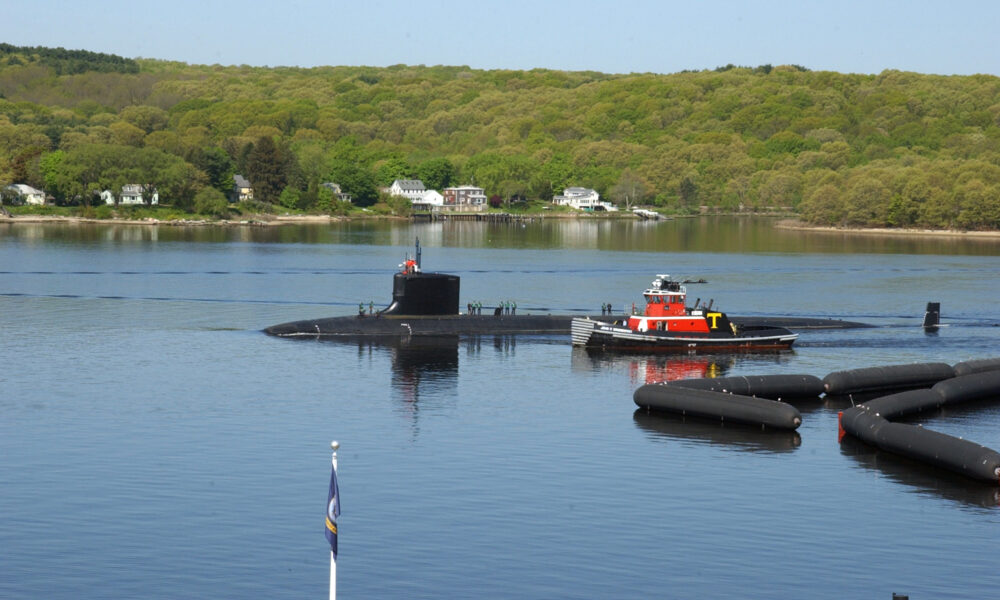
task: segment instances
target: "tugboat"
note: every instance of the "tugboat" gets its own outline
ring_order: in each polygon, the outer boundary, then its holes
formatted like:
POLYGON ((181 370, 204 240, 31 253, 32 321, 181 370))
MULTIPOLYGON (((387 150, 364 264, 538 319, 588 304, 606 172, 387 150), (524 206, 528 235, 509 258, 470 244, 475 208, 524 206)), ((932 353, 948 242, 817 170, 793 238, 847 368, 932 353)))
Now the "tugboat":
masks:
POLYGON ((645 311, 640 314, 635 311, 627 318, 608 323, 588 318, 573 318, 571 322, 572 345, 623 351, 742 351, 785 350, 791 347, 798 335, 783 327, 740 324, 732 322, 725 313, 699 303, 692 307, 686 306, 687 288, 667 275, 657 275, 650 288, 643 292, 646 303, 645 311))

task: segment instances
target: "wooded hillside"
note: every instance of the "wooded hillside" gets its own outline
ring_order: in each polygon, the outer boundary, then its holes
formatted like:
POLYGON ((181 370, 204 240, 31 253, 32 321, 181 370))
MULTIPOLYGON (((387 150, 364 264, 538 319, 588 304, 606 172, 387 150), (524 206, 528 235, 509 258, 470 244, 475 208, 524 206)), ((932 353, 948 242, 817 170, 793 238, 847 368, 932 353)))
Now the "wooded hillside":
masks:
POLYGON ((0 183, 27 183, 53 193, 61 202, 86 201, 91 191, 135 181, 156 184, 162 200, 189 209, 201 190, 229 191, 234 171, 248 176, 263 201, 310 210, 329 210, 318 183, 335 180, 363 206, 377 201, 376 188, 402 177, 418 177, 434 188, 472 182, 504 198, 547 200, 569 185, 592 187, 614 202, 653 204, 681 212, 707 206, 724 211, 790 207, 814 223, 867 226, 916 226, 1000 230, 1000 78, 992 76, 938 76, 892 71, 871 75, 814 72, 795 66, 732 67, 664 75, 549 71, 489 71, 437 66, 274 68, 205 66, 139 59, 133 72, 127 59, 90 53, 74 57, 54 51, 0 45, 0 183))

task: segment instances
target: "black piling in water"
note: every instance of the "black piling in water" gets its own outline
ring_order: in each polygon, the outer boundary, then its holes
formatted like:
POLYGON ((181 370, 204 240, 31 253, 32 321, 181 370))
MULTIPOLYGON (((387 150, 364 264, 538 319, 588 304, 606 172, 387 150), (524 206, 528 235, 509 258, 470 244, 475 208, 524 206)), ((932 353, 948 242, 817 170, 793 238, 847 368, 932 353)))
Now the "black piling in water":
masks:
POLYGON ((829 373, 823 380, 826 394, 839 395, 878 391, 890 392, 900 390, 928 387, 938 382, 955 376, 954 368, 944 363, 919 363, 915 364, 872 367, 829 373))
POLYGON ((922 326, 925 328, 937 328, 940 322, 940 302, 929 302, 928 301, 922 326))
POLYGON ((677 380, 666 384, 670 386, 704 390, 765 398, 776 400, 818 398, 824 391, 823 381, 813 375, 793 374, 788 375, 740 376, 713 378, 677 380))
POLYGON ((878 398, 844 411, 840 418, 841 430, 881 449, 954 471, 975 479, 1000 483, 1000 453, 979 444, 916 426, 889 422, 894 418, 937 408, 943 405, 1000 397, 1000 370, 962 376, 939 382, 929 389, 907 391, 878 398))
POLYGON ((801 415, 795 407, 788 404, 762 398, 704 390, 658 384, 648 384, 642 386, 635 391, 633 398, 636 405, 642 408, 710 419, 757 425, 779 429, 794 430, 802 423, 801 415))

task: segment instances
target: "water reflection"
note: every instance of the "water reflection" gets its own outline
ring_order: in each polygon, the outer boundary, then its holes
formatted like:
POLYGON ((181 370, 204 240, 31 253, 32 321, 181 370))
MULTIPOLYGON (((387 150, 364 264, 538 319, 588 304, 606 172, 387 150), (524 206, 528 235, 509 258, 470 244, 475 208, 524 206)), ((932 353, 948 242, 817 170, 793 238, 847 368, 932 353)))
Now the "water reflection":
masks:
POLYGON ((419 223, 388 221, 351 221, 322 224, 288 224, 272 227, 241 225, 230 226, 126 225, 94 224, 6 223, 0 226, 0 237, 70 242, 125 241, 170 241, 381 245, 409 247, 417 235, 430 247, 549 249, 562 249, 643 252, 724 252, 743 253, 766 252, 791 253, 958 254, 992 256, 1000 255, 1000 243, 994 238, 875 236, 842 232, 813 232, 775 228, 775 219, 759 217, 697 217, 654 222, 625 219, 541 219, 526 223, 441 222, 419 223))
POLYGON ((606 352, 597 349, 574 347, 571 354, 571 368, 576 371, 601 371, 609 369, 624 370, 628 372, 632 383, 655 383, 692 378, 712 378, 722 376, 735 364, 735 358, 731 355, 641 355, 606 352))
POLYGON ((763 430, 759 427, 694 418, 669 413, 649 412, 641 408, 634 411, 633 418, 638 428, 648 433, 650 438, 659 441, 680 441, 714 445, 723 445, 739 451, 770 453, 785 453, 793 451, 801 445, 801 437, 796 431, 763 430))
POLYGON ((574 371, 591 372, 614 370, 627 372, 633 384, 649 384, 693 378, 712 378, 724 376, 735 367, 749 371, 758 370, 771 371, 788 363, 792 359, 793 353, 731 354, 626 354, 603 351, 598 349, 574 347, 571 354, 571 367, 574 371))
POLYGON ((458 341, 457 336, 431 336, 415 338, 399 338, 393 343, 387 344, 391 357, 391 367, 392 371, 391 384, 399 400, 415 408, 423 393, 438 395, 445 389, 453 391, 457 386, 457 378, 459 362, 458 341))
POLYGON ((964 505, 989 508, 997 508, 1000 504, 1000 489, 994 484, 977 482, 947 470, 941 469, 878 449, 850 436, 846 436, 840 443, 840 453, 854 460, 860 468, 870 471, 875 471, 893 481, 913 488, 917 493, 935 496, 964 505))
POLYGON ((359 357, 369 356, 375 353, 383 353, 389 356, 391 367, 390 385, 398 402, 409 411, 416 411, 423 395, 439 400, 444 392, 452 392, 456 389, 459 364, 459 338, 454 336, 385 337, 379 336, 337 336, 317 339, 323 343, 356 346, 359 357))
POLYGON ((316 339, 322 343, 356 346, 359 357, 369 356, 375 353, 384 353, 389 357, 391 366, 390 380, 395 399, 408 411, 415 413, 425 398, 439 404, 441 398, 453 396, 457 389, 460 354, 470 357, 478 356, 485 348, 492 351, 497 357, 512 357, 516 354, 517 340, 512 336, 470 336, 443 335, 437 336, 392 337, 370 336, 343 336, 305 339, 316 339))

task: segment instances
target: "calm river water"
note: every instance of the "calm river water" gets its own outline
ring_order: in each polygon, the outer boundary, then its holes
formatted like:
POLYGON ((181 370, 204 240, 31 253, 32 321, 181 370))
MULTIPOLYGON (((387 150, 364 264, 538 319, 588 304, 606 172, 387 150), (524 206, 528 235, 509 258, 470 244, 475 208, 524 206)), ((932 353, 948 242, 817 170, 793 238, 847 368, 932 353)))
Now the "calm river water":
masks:
MULTIPOLYGON (((895 592, 915 598, 987 598, 1000 589, 1000 498, 997 487, 981 485, 852 443, 837 444, 837 406, 818 401, 799 405, 805 421, 797 433, 778 433, 636 413, 631 393, 649 378, 831 371, 862 366, 1000 357, 1000 242, 868 237, 775 230, 767 220, 697 219, 656 224, 603 221, 549 222, 521 225, 376 223, 272 228, 0 225, 0 598, 321 598, 326 594, 329 562, 323 526, 332 438, 341 441, 339 594, 347 598, 888 598, 895 592), (803 332, 794 351, 776 355, 654 357, 595 355, 571 348, 567 336, 462 339, 399 345, 271 339, 259 330, 284 321, 354 313, 359 302, 388 303, 393 272, 419 235, 425 268, 462 276, 462 302, 516 300, 519 311, 597 313, 602 302, 630 305, 658 272, 709 280, 688 291, 735 315, 791 315, 848 318, 882 326, 866 330, 803 332), (940 301, 945 327, 929 335, 918 326, 927 301, 940 301)), ((999 402, 948 410, 922 419, 923 425, 1000 449, 999 402)))

